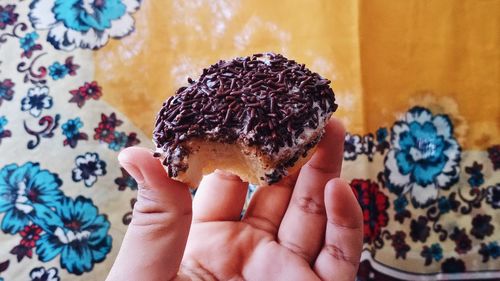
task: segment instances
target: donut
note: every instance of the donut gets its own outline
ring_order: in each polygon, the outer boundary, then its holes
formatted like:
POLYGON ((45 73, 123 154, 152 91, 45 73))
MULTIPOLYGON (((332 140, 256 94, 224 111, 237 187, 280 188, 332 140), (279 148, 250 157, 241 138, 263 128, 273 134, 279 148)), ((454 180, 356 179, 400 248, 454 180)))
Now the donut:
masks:
POLYGON ((311 156, 324 133, 325 125, 337 107, 333 91, 329 85, 330 81, 307 69, 304 64, 300 64, 279 54, 264 53, 217 62, 204 70, 197 81, 189 77, 187 85, 178 89, 175 94, 165 101, 156 118, 153 134, 153 141, 156 147, 154 156, 160 159, 169 177, 183 182, 193 187, 197 187, 203 176, 217 169, 228 171, 238 176, 244 181, 259 185, 270 185, 299 169, 311 156))

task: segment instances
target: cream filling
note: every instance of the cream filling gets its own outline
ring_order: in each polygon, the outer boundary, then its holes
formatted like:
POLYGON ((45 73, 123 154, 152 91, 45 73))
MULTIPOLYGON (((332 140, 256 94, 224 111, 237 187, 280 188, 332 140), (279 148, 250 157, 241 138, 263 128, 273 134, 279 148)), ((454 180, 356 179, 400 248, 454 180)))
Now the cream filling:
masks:
POLYGON ((189 168, 184 173, 179 175, 179 178, 184 179, 196 187, 204 175, 211 173, 218 169, 230 172, 239 176, 244 181, 254 183, 262 182, 261 177, 265 177, 267 165, 254 153, 244 153, 245 149, 238 144, 228 144, 210 141, 201 141, 197 140, 189 143, 188 145, 192 151, 185 159, 189 168))

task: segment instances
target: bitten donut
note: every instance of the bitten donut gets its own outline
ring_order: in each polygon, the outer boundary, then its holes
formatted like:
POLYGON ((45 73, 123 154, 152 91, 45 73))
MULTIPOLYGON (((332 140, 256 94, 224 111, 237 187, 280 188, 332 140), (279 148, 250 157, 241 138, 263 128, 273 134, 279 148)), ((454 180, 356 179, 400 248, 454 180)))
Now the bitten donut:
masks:
POLYGON ((177 90, 176 94, 168 99, 163 105, 156 119, 153 140, 156 146, 155 157, 160 158, 169 176, 193 187, 197 187, 203 175, 218 169, 229 171, 237 175, 244 181, 261 185, 272 184, 301 167, 311 156, 315 147, 323 135, 325 126, 331 115, 337 108, 333 91, 329 85, 330 81, 307 69, 304 64, 300 64, 279 54, 267 53, 225 61, 221 61, 205 69, 197 81, 188 77, 188 85, 177 90))

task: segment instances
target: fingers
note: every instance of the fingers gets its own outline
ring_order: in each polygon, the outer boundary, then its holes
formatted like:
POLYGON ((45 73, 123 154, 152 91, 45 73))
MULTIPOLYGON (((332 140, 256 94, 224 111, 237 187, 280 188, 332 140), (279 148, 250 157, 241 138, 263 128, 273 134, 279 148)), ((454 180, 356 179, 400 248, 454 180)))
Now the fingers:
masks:
POLYGON ((324 202, 324 192, 325 184, 331 179, 339 176, 342 163, 343 149, 343 145, 345 132, 344 128, 338 120, 332 119, 326 127, 325 135, 321 141, 315 154, 311 159, 301 170, 287 210, 280 227, 278 234, 278 240, 281 244, 302 257, 311 263, 317 256, 322 246, 324 233, 326 225, 326 216, 324 202))
POLYGON ((340 179, 335 179, 328 182, 325 192, 325 202, 326 212, 328 220, 326 228, 326 233, 323 247, 314 265, 314 270, 322 280, 354 280, 356 275, 361 254, 363 242, 363 218, 360 206, 349 185, 344 181, 340 179))
POLYGON ((298 174, 294 174, 275 184, 270 186, 265 186, 259 187, 253 195, 245 214, 243 221, 257 228, 265 231, 273 235, 277 234, 280 223, 287 208, 298 174))
POLYGON ((204 177, 199 186, 193 201, 193 222, 220 221, 235 221, 240 220, 241 213, 245 202, 248 187, 248 183, 242 182, 240 178, 229 173, 217 170, 217 171, 204 177))
POLYGON ((152 156, 152 152, 143 148, 129 148, 122 151, 118 157, 121 165, 135 178, 139 186, 137 201, 134 207, 132 220, 127 231, 117 258, 107 280, 170 280, 177 274, 183 254, 191 222, 191 196, 187 186, 171 179, 167 175, 160 162, 152 156))
POLYGON ((316 152, 311 159, 302 170, 307 169, 322 172, 339 176, 341 171, 343 156, 345 133, 345 129, 342 123, 337 118, 331 118, 325 129, 325 134, 319 145, 316 152))

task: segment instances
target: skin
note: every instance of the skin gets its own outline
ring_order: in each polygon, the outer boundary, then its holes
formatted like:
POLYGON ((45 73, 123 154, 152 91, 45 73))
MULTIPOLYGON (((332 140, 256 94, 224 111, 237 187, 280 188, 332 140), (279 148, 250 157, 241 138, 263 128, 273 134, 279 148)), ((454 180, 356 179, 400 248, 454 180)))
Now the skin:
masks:
POLYGON ((120 163, 139 183, 138 200, 134 208, 132 221, 128 229, 119 253, 107 280, 265 280, 354 280, 357 270, 362 248, 362 214, 359 205, 348 184, 340 178, 345 130, 338 120, 333 119, 327 126, 325 135, 312 158, 297 174, 288 177, 277 184, 258 188, 243 218, 239 218, 246 198, 247 185, 234 175, 219 171, 204 177, 193 201, 186 185, 169 178, 158 160, 152 157, 152 152, 142 148, 127 148, 119 156, 120 163))

